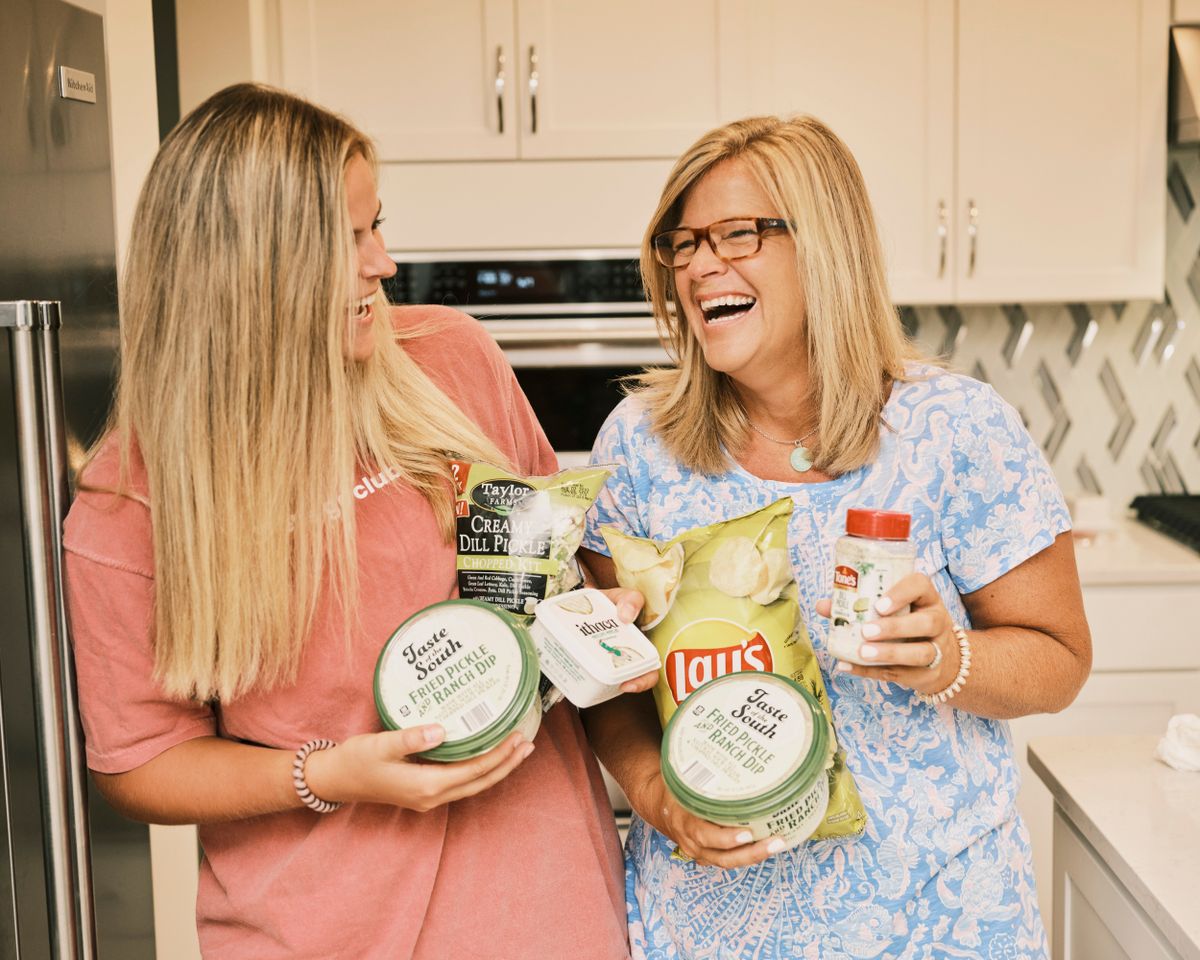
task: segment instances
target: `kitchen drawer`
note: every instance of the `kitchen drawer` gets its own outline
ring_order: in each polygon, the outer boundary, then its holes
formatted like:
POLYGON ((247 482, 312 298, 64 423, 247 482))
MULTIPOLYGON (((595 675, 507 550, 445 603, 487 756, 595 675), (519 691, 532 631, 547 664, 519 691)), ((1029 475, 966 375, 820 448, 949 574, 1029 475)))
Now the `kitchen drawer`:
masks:
POLYGON ((1200 583, 1182 583, 1101 584, 1084 586, 1083 601, 1093 640, 1093 672, 1200 669, 1200 583))

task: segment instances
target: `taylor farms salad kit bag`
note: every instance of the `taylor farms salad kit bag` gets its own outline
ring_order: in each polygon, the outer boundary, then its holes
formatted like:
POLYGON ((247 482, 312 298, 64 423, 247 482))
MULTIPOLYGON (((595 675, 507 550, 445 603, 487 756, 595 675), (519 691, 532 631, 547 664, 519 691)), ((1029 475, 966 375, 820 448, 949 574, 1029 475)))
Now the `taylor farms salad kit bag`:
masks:
POLYGON ((451 469, 455 484, 457 575, 460 598, 486 601, 518 614, 532 615, 538 601, 569 591, 583 581, 574 556, 584 533, 584 518, 610 473, 605 467, 574 468, 543 477, 518 476, 488 463, 451 461, 451 469))
POLYGON ((867 816, 841 749, 837 747, 827 692, 799 608, 788 550, 788 523, 794 503, 787 497, 759 510, 730 520, 688 530, 665 543, 633 537, 612 526, 601 530, 614 562, 619 585, 641 591, 646 601, 639 624, 659 653, 663 666, 654 693, 661 723, 665 730, 679 704, 706 682, 723 675, 746 670, 780 674, 808 690, 819 705, 828 728, 831 759, 828 768, 829 803, 815 838, 855 835, 864 829, 867 816))

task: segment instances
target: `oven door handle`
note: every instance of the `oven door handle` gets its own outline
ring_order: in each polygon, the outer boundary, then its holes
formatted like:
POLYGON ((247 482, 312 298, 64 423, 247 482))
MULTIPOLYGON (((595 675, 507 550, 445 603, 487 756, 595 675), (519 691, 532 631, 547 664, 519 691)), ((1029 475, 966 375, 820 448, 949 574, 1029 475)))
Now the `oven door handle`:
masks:
POLYGON ((544 321, 524 321, 489 320, 481 322, 501 347, 540 345, 567 345, 593 343, 650 345, 655 346, 660 344, 659 334, 652 320, 645 320, 634 323, 611 320, 603 323, 584 322, 556 323, 544 321))

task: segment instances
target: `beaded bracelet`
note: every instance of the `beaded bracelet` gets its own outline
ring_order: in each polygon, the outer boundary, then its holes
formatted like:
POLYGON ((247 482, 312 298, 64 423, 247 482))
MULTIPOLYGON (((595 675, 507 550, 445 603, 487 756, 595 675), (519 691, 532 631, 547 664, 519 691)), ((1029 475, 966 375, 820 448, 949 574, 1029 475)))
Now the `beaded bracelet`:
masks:
POLYGON ((306 761, 311 753, 331 748, 337 745, 334 741, 323 739, 312 739, 297 750, 292 766, 292 778, 296 792, 306 806, 319 813, 332 812, 342 806, 342 802, 327 801, 316 796, 307 785, 304 770, 306 761))
POLYGON ((958 641, 960 654, 960 662, 957 674, 951 683, 941 691, 932 694, 916 693, 916 697, 920 702, 931 705, 945 703, 956 695, 962 688, 970 673, 971 655, 970 644, 967 633, 957 624, 952 624, 952 629, 958 641))

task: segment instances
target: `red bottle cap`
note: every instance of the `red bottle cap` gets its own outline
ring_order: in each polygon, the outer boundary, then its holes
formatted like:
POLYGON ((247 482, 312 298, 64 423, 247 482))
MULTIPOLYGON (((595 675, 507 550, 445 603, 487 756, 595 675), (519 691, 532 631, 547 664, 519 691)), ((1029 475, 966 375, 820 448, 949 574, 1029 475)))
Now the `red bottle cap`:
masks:
POLYGON ((908 538, 911 525, 911 516, 907 513, 888 511, 851 508, 847 511, 846 531, 848 535, 890 540, 904 540, 908 538))

